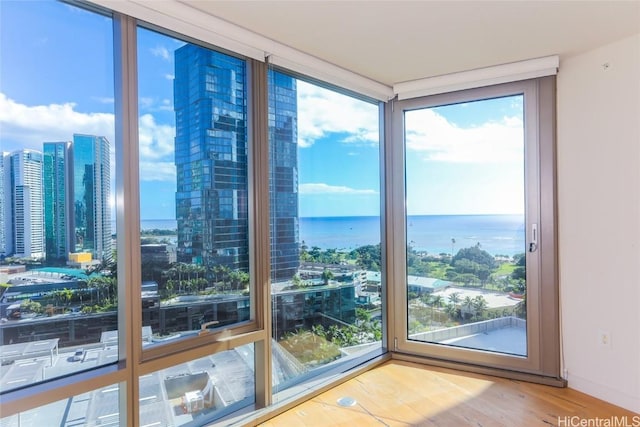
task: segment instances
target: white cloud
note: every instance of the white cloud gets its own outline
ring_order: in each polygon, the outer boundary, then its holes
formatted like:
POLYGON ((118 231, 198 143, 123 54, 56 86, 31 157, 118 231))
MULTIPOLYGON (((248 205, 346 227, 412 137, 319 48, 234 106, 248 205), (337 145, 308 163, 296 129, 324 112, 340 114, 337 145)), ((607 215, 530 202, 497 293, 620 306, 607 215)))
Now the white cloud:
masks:
POLYGON ((115 102, 113 97, 97 97, 93 96, 95 97, 90 97, 94 100, 100 103, 105 104, 114 104, 114 102, 115 102))
POLYGON ((150 97, 139 97, 138 101, 139 109, 142 112, 172 111, 174 111, 174 105, 172 100, 164 98, 160 100, 156 98, 150 97))
POLYGON ((172 80, 175 79, 175 75, 173 74, 165 74, 165 78, 168 80, 172 80))
POLYGON ((148 160, 160 160, 173 155, 175 143, 174 141, 175 133, 175 128, 172 126, 156 124, 154 117, 150 114, 144 114, 139 119, 139 149, 141 161, 148 160))
POLYGON ((105 136, 113 145, 114 139, 114 115, 110 113, 84 113, 76 111, 74 103, 55 104, 31 106, 20 104, 0 93, 0 122, 2 129, 3 144, 11 144, 1 148, 5 150, 13 150, 21 148, 27 148, 42 150, 42 143, 46 141, 64 141, 71 140, 74 133, 81 133, 105 136))
POLYGON ((298 100, 298 146, 303 147, 309 147, 317 140, 331 133, 347 133, 351 135, 342 142, 349 143, 364 143, 371 144, 379 142, 378 127, 378 106, 298 80, 297 84, 298 100))
MULTIPOLYGON (((0 93, 0 126, 2 130, 2 144, 0 150, 11 151, 23 148, 29 148, 41 151, 43 141, 70 141, 75 133, 105 136, 111 143, 112 163, 115 167, 114 154, 115 145, 114 124, 114 115, 110 113, 84 113, 76 111, 74 103, 31 106, 20 104, 0 93)), ((144 114, 139 119, 139 129, 140 172, 141 180, 161 181, 175 181, 175 168, 173 164, 174 140, 175 130, 173 126, 157 124, 152 114, 144 114)))
POLYGON ((140 181, 165 181, 174 182, 176 178, 175 166, 173 162, 160 162, 140 161, 140 181))
POLYGON ((343 186, 334 186, 323 183, 308 183, 304 184, 299 184, 299 193, 307 195, 312 194, 338 194, 351 195, 374 194, 378 194, 375 190, 367 189, 354 189, 349 187, 343 186))
POLYGON ((448 121, 445 117, 430 109, 424 109, 407 112, 405 118, 407 126, 406 139, 407 150, 417 152, 426 160, 445 162, 468 163, 494 163, 522 161, 524 140, 522 119, 515 117, 503 117, 500 121, 488 122, 478 126, 463 128, 457 126, 448 121))
POLYGON ((159 107, 158 106, 159 110, 168 111, 173 111, 174 109, 174 105, 172 100, 168 99, 163 99, 160 106, 159 107))
POLYGON ((171 57, 169 50, 166 47, 162 46, 156 46, 155 48, 151 48, 150 51, 153 55, 161 58, 165 60, 170 61, 171 57))

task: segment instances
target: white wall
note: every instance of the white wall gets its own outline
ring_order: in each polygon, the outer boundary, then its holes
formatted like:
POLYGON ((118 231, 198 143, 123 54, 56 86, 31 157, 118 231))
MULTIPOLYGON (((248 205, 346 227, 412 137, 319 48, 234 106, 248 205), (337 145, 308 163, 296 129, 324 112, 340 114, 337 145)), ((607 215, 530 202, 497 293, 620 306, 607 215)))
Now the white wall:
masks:
POLYGON ((562 60, 558 77, 558 183, 560 278, 562 325, 564 357, 570 387, 640 413, 640 34, 633 37, 562 60), (610 346, 602 346, 599 339, 601 331, 610 333, 610 346))

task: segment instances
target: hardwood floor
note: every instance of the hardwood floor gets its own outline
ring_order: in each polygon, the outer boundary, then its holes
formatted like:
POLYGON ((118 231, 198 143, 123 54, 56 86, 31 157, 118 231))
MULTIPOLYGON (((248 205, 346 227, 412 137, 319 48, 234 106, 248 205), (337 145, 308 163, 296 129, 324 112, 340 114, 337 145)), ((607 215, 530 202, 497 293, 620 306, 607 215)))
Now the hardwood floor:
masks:
POLYGON ((583 426, 607 426, 640 427, 640 415, 631 412, 568 388, 558 388, 428 366, 404 361, 392 360, 336 387, 262 424, 266 427, 279 426, 440 426, 448 427, 477 426, 560 426, 572 427, 583 426), (357 401, 353 406, 345 407, 338 404, 338 399, 349 396, 357 401))

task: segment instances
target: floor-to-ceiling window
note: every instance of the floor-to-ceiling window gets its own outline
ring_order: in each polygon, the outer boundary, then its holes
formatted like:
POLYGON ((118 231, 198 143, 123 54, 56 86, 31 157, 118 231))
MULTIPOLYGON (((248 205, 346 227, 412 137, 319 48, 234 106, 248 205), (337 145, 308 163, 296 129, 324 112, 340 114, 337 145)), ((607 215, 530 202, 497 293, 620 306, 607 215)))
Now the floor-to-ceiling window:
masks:
POLYGON ((396 102, 394 114, 394 135, 401 144, 393 145, 397 168, 405 173, 402 181, 396 173, 395 189, 405 200, 404 206, 394 206, 404 220, 394 225, 401 231, 399 244, 407 247, 401 253, 395 277, 403 282, 396 303, 396 334, 398 350, 437 358, 538 374, 555 378, 559 376, 557 344, 557 292, 555 253, 553 187, 553 109, 554 79, 550 78, 519 82, 396 102))
POLYGON ((198 331, 220 328, 250 319, 250 295, 248 193, 247 80, 246 60, 140 27, 137 32, 139 135, 140 236, 143 325, 154 338, 146 345, 158 345, 187 337, 198 331))
MULTIPOLYGON (((1 6, 1 52, 0 106, 1 114, 0 148, 2 159, 1 175, 0 242, 0 388, 2 392, 24 390, 49 380, 117 363, 118 300, 114 254, 117 232, 113 221, 115 164, 113 25, 111 16, 86 11, 55 2, 3 2, 1 6)), ((10 418, 1 422, 8 425, 21 418, 10 418)))
POLYGON ((269 178, 271 265, 271 301, 273 390, 277 397, 282 391, 367 354, 380 354, 382 347, 382 306, 381 203, 379 107, 377 102, 368 102, 273 69, 269 74, 269 178))
POLYGON ((378 102, 261 66, 257 61, 109 10, 48 1, 2 3, 2 152, 2 256, 2 289, 0 333, 2 426, 56 424, 202 425, 231 416, 240 409, 259 409, 309 390, 311 379, 326 380, 383 353, 383 291, 380 107, 378 102), (260 232, 260 220, 268 224, 266 232, 260 232))
POLYGON ((272 403, 281 404, 385 352, 387 345, 397 352, 548 375, 557 372, 557 305, 555 283, 553 149, 553 79, 387 104, 273 65, 269 51, 247 56, 219 48, 202 24, 183 37, 172 29, 150 24, 120 13, 50 1, 37 2, 0 2, 2 57, 2 155, 0 255, 4 256, 0 274, 0 396, 3 426, 56 424, 201 425, 232 420, 246 421, 272 403), (510 335, 498 345, 484 337, 503 329, 510 335), (394 144, 381 137, 385 113, 394 144))

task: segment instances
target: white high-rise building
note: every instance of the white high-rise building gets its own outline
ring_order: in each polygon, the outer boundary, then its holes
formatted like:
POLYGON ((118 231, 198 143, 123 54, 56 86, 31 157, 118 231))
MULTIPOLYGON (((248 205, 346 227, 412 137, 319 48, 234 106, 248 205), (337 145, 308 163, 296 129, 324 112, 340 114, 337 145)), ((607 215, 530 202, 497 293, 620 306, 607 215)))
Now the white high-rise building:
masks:
POLYGON ((12 212, 13 256, 28 258, 41 258, 45 256, 43 198, 43 156, 41 152, 33 150, 24 149, 10 153, 10 189, 12 212))

